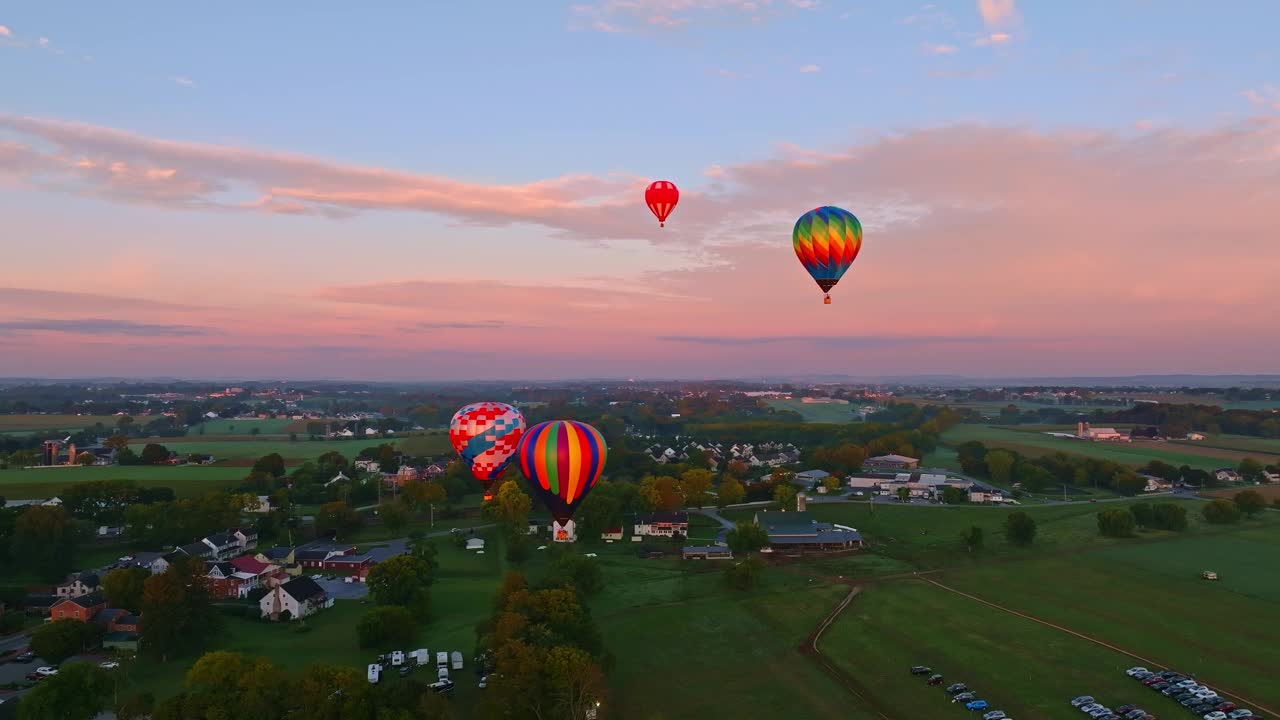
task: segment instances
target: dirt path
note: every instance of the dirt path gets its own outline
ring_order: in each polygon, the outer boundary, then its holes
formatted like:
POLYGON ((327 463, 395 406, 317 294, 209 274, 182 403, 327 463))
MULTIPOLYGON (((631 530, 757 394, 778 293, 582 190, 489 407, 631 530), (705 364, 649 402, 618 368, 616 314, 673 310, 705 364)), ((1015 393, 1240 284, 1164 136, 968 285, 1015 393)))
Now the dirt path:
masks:
POLYGON ((838 666, 820 651, 819 642, 822 635, 861 591, 861 587, 855 584, 849 593, 823 620, 809 637, 797 648, 801 654, 813 660, 839 684, 869 707, 874 715, 884 720, 894 720, 885 707, 852 675, 838 666))
MULTIPOLYGON (((1082 639, 1135 659, 1152 668, 1161 667, 1169 667, 1169 665, 1137 654, 1094 637, 1071 629, 997 604, 976 596, 945 585, 925 576, 922 580, 937 587, 978 602, 1003 612, 1035 622, 1082 639)), ((1218 683, 1211 683, 1219 694, 1234 701, 1239 705, 1247 706, 1256 711, 1266 713, 1271 716, 1278 716, 1277 712, 1243 696, 1224 690, 1218 683)))

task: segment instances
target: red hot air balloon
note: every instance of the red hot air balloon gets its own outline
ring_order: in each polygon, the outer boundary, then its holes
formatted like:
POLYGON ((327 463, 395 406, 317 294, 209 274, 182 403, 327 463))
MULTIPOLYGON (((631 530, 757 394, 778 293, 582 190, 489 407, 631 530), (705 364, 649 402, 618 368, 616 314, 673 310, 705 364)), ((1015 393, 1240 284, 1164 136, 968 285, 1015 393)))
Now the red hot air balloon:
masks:
POLYGON ((679 200, 679 191, 674 183, 664 180, 659 180, 650 184, 645 192, 645 201, 649 208, 660 222, 660 227, 664 227, 666 219, 675 208, 679 200))

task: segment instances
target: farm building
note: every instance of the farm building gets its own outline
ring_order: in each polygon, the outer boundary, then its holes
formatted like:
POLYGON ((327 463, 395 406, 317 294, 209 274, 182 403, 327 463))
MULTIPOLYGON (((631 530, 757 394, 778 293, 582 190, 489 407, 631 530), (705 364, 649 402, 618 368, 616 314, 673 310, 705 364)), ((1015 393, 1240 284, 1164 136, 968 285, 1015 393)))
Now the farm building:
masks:
POLYGON ((816 469, 802 472, 795 474, 793 483, 807 487, 820 482, 831 475, 825 471, 816 469))
POLYGON ((688 514, 684 512, 655 512, 639 516, 634 527, 634 535, 641 536, 673 537, 675 534, 688 535, 688 514))
POLYGON ((775 551, 798 551, 813 550, 824 551, 848 549, 863 546, 863 539, 856 530, 837 526, 831 523, 819 522, 809 512, 793 512, 761 511, 756 514, 754 520, 756 524, 764 528, 769 536, 770 548, 775 551))
POLYGON ((1131 440, 1130 436, 1122 433, 1113 428, 1092 428, 1088 422, 1081 421, 1077 425, 1076 437, 1083 439, 1109 441, 1121 441, 1128 442, 1131 440))
POLYGON ((869 458, 863 462, 863 467, 867 469, 913 470, 919 466, 919 459, 904 456, 895 454, 890 454, 869 458))
POLYGON ((714 545, 712 546, 687 546, 682 549, 682 559, 689 560, 726 559, 732 559, 733 555, 729 548, 724 546, 714 545))

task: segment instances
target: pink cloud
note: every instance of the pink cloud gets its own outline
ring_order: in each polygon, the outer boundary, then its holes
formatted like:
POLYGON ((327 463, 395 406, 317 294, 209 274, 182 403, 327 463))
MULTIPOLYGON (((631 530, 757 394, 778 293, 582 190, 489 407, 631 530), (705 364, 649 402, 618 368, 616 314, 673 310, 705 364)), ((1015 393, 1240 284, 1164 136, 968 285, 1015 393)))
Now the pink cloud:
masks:
MULTIPOLYGON (((770 0, 601 0, 597 2, 571 6, 571 29, 587 28, 610 33, 628 32, 651 28, 673 28, 685 26, 702 17, 721 18, 726 15, 739 17, 755 23, 763 21, 765 17, 783 12, 770 0)), ((789 0, 787 6, 799 10, 811 10, 819 6, 818 0, 789 0)))
POLYGON ((959 49, 952 45, 942 44, 938 44, 927 47, 928 54, 940 55, 953 54, 959 49))
POLYGON ((1005 45, 1013 38, 1010 34, 1002 32, 994 32, 977 39, 974 44, 979 47, 1005 45))
POLYGON ((977 7, 985 25, 989 28, 997 28, 1005 26, 1014 21, 1017 16, 1015 4, 1015 0, 977 0, 977 7))
POLYGON ((13 34, 10 28, 4 25, 0 25, 0 37, 11 38, 13 34))
POLYGON ((1245 90, 1242 94, 1252 105, 1258 108, 1274 111, 1280 111, 1280 87, 1269 84, 1265 84, 1261 89, 1251 89, 1245 90))

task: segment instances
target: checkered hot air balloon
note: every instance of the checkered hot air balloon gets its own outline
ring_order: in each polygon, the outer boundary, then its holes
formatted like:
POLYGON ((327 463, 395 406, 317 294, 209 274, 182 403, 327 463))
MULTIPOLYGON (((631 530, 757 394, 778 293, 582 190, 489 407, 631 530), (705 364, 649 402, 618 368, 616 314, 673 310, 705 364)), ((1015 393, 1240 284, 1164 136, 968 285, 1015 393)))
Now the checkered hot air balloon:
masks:
POLYGON ((590 425, 572 420, 558 420, 541 423, 532 427, 522 436, 518 450, 519 466, 535 494, 539 497, 557 522, 563 525, 572 517, 577 507, 598 480, 606 462, 607 448, 602 434, 590 425))
POLYGON ((679 200, 679 191, 674 183, 664 180, 659 180, 650 184, 645 192, 645 201, 649 208, 660 222, 660 227, 664 227, 666 219, 675 208, 679 200))
POLYGON ((861 224, 852 213, 837 207, 823 206, 806 213, 798 219, 793 230, 793 241, 795 252, 801 263, 825 293, 824 304, 831 304, 829 291, 836 285, 855 260, 861 247, 863 234, 861 224))
POLYGON ((504 403, 492 402, 480 402, 463 407, 457 411, 451 421, 449 431, 450 442, 485 490, 486 499, 490 498, 489 488, 514 459, 517 446, 526 427, 525 419, 518 409, 504 403))

